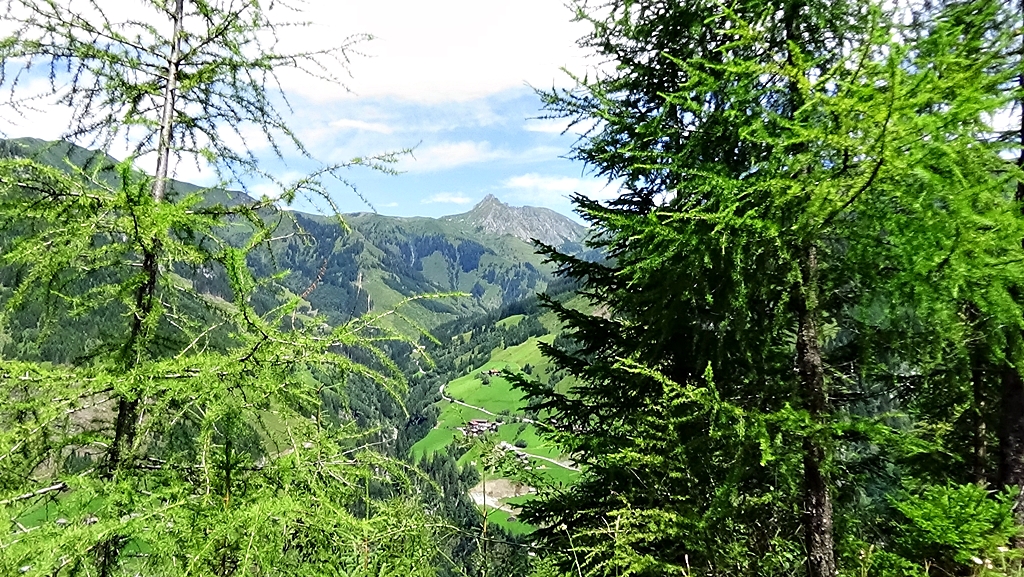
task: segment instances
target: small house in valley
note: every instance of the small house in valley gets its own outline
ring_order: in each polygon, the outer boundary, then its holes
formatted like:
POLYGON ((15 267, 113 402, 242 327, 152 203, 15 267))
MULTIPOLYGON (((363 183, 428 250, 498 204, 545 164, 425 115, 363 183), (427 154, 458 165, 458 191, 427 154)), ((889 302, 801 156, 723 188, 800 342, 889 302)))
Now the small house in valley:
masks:
POLYGON ((468 436, 474 436, 490 432, 496 432, 498 429, 499 423, 486 420, 487 419, 472 419, 467 424, 464 431, 468 436))

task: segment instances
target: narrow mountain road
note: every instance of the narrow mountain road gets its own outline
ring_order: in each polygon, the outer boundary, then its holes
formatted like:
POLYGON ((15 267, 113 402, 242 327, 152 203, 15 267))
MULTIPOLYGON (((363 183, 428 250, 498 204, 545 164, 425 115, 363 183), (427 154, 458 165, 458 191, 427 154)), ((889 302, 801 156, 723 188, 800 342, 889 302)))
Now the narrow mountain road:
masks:
MULTIPOLYGON (((536 425, 542 424, 537 421, 524 417, 505 416, 496 414, 481 407, 471 405, 449 396, 445 392, 446 383, 442 383, 439 388, 439 395, 445 400, 472 409, 476 410, 496 418, 508 418, 520 422, 536 425)), ((530 458, 542 460, 571 471, 579 472, 580 469, 564 462, 531 453, 513 445, 509 445, 509 450, 525 455, 530 458)))
POLYGON ((509 416, 499 415, 481 407, 475 406, 446 395, 445 391, 446 383, 440 385, 439 389, 439 393, 442 398, 456 404, 485 413, 486 414, 498 418, 508 418, 516 421, 537 425, 543 424, 537 421, 524 417, 509 416))
POLYGON ((439 388, 439 393, 442 399, 446 400, 453 403, 482 412, 492 416, 497 417, 500 416, 483 408, 471 405, 446 395, 445 390, 447 383, 442 383, 439 388))
POLYGON ((565 462, 527 452, 519 447, 512 446, 510 450, 523 454, 530 458, 537 459, 549 462, 559 467, 576 472, 580 472, 580 469, 565 462))

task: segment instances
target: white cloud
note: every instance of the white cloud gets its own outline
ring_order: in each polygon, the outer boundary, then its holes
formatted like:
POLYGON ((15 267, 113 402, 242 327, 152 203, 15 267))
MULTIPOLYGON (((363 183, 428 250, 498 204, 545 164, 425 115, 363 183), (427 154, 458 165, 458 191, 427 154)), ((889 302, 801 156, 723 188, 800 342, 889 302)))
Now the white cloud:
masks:
MULTIPOLYGON (((73 119, 73 110, 69 107, 56 104, 57 97, 48 97, 21 104, 18 110, 8 106, 0 107, 0 120, 3 124, 2 128, 4 135, 13 137, 30 136, 47 140, 59 139, 68 129, 73 119)), ((27 81, 22 80, 15 90, 15 96, 19 98, 32 97, 49 93, 51 83, 44 77, 34 77, 27 81)), ((11 85, 3 85, 5 91, 11 90, 11 85)), ((8 97, 10 93, 4 94, 4 98, 8 97)))
MULTIPOLYGON (((283 27, 279 31, 280 51, 309 51, 338 45, 351 35, 369 33, 375 39, 357 45, 350 57, 351 76, 339 65, 326 58, 327 72, 342 79, 354 92, 319 81, 297 71, 282 71, 281 84, 288 92, 322 104, 355 97, 388 98, 425 103, 470 102, 529 85, 543 87, 568 85, 569 77, 559 69, 563 66, 580 73, 588 67, 586 53, 575 42, 588 31, 588 25, 572 22, 572 11, 561 3, 548 0, 519 0, 515 2, 496 2, 473 0, 382 0, 358 3, 329 0, 309 0, 296 3, 302 12, 280 9, 267 12, 272 18, 282 21, 310 21, 308 26, 283 27)), ((158 11, 113 0, 97 0, 113 16, 166 27, 167 19, 158 11)), ((474 111, 480 124, 495 122, 487 110, 474 111)), ((75 2, 78 9, 90 13, 91 2, 75 2)), ((377 128, 375 119, 356 118, 377 128)))
POLYGON ((171 173, 173 178, 182 181, 201 186, 212 186, 218 183, 218 177, 216 171, 203 160, 194 158, 182 158, 173 162, 171 173))
POLYGON ((391 97, 420 102, 464 102, 526 85, 541 87, 566 86, 570 80, 561 67, 581 73, 587 68, 586 53, 575 42, 588 31, 587 24, 572 22, 572 12, 560 2, 548 0, 518 0, 514 3, 473 0, 378 0, 374 2, 351 3, 332 0, 310 0, 303 5, 301 18, 313 22, 312 26, 283 31, 285 43, 308 49, 335 45, 349 34, 369 33, 375 38, 357 47, 364 55, 352 55, 350 76, 340 69, 337 73, 351 90, 314 81, 293 82, 290 77, 282 77, 283 84, 311 98, 326 101, 348 97, 391 97))
POLYGON ((391 126, 380 122, 369 122, 361 120, 344 118, 335 120, 329 123, 329 127, 341 129, 352 129, 360 131, 372 132, 384 134, 390 134, 395 131, 391 126))
POLYGON ((524 126, 524 129, 529 132, 533 132, 551 134, 559 134, 568 130, 569 121, 566 119, 529 119, 524 126))
POLYGON ((584 135, 591 131, 597 126, 598 122, 592 119, 586 119, 573 122, 571 119, 561 118, 534 118, 527 120, 523 127, 526 131, 530 132, 550 134, 559 134, 564 133, 572 135, 584 135))
POLYGON ((460 193, 455 193, 443 192, 441 193, 437 193, 426 199, 421 200, 421 204, 433 204, 437 203, 462 205, 472 203, 474 200, 460 193))
POLYGON ((257 198, 268 197, 266 198, 276 199, 281 196, 282 192, 281 187, 273 183, 267 182, 262 182, 248 187, 248 194, 252 197, 257 198))
MULTIPOLYGON (((239 125, 222 125, 218 132, 218 136, 221 143, 236 151, 248 150, 256 154, 271 151, 272 147, 263 130, 254 124, 248 123, 239 125)), ((283 145, 287 139, 278 134, 279 144, 283 145)))
POLYGON ((564 147, 548 146, 536 146, 523 151, 513 156, 514 161, 527 163, 531 162, 546 161, 552 160, 560 157, 566 152, 564 147))
POLYGON ((402 162, 401 169, 410 172, 425 172, 449 169, 464 165, 497 160, 512 156, 508 151, 494 149, 487 141, 461 141, 459 142, 444 142, 418 149, 413 151, 412 157, 402 162))
POLYGON ((606 200, 617 196, 617 187, 613 184, 606 184, 603 180, 556 176, 542 175, 535 173, 530 173, 506 179, 502 184, 503 188, 511 190, 517 198, 529 199, 559 197, 565 197, 572 193, 579 193, 596 200, 606 200))

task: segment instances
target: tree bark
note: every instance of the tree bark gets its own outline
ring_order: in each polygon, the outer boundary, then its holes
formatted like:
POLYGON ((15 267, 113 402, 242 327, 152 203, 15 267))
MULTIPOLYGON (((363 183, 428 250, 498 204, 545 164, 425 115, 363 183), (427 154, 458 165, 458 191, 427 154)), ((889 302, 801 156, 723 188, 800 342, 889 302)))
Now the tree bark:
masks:
MULTIPOLYGON (((817 249, 813 241, 804 246, 800 262, 801 284, 793 296, 793 311, 797 318, 796 366, 799 377, 799 396, 810 417, 812 427, 819 425, 826 414, 828 402, 825 388, 824 369, 818 333, 818 264, 817 249)), ((833 532, 833 510, 828 479, 823 469, 827 459, 827 448, 813 430, 803 437, 804 488, 803 525, 809 577, 837 577, 833 532)), ((800 27, 801 12, 805 7, 804 0, 791 0, 785 4, 783 19, 786 46, 787 64, 795 71, 797 66, 792 47, 802 46, 802 33, 800 27)), ((788 114, 792 119, 803 104, 803 98, 796 78, 791 78, 788 88, 788 114)), ((798 144, 794 153, 804 148, 798 144)))
MULTIPOLYGON (((151 197, 156 204, 163 201, 166 194, 173 129, 178 72, 181 55, 181 34, 185 0, 175 0, 170 53, 167 60, 167 74, 164 88, 161 121, 157 150, 157 166, 151 190, 151 197)), ((147 280, 136 290, 135 311, 129 338, 125 345, 123 355, 126 366, 132 366, 141 361, 148 339, 146 322, 154 307, 159 271, 160 238, 155 236, 142 250, 142 268, 147 280)), ((122 394, 119 399, 113 441, 106 454, 105 472, 108 477, 112 476, 125 460, 129 460, 138 426, 140 399, 122 394)))
MULTIPOLYGON (((1001 377, 1002 385, 1000 409, 999 450, 999 472, 1000 486, 1015 488, 1018 494, 1014 508, 1015 517, 1018 523, 1024 525, 1024 508, 1021 495, 1024 490, 1024 380, 1017 369, 1009 365, 1004 365, 1001 377)), ((1024 542, 1018 541, 1018 547, 1023 546, 1024 542)))
MULTIPOLYGON (((181 54, 181 36, 184 11, 184 0, 175 0, 174 11, 171 15, 172 21, 171 49, 167 59, 167 71, 157 149, 157 165, 150 193, 154 204, 162 203, 166 195, 173 130, 175 101, 181 54)), ((147 279, 136 289, 135 308, 130 334, 122 353, 125 368, 131 367, 145 360, 149 337, 148 319, 155 307, 160 269, 159 258, 161 244, 159 235, 155 235, 147 243, 139 239, 142 255, 142 270, 147 279)), ((113 442, 108 449, 104 466, 104 476, 111 478, 127 463, 131 462, 140 416, 141 399, 131 393, 119 395, 113 442)), ((115 534, 102 542, 98 551, 100 577, 110 577, 115 569, 125 538, 115 534)))
POLYGON ((168 70, 164 90, 160 129, 157 153, 157 164, 155 178, 152 189, 152 196, 155 202, 160 203, 164 198, 166 193, 174 120, 174 110, 177 92, 177 79, 181 56, 181 36, 183 16, 183 6, 184 0, 176 0, 173 17, 173 27, 170 54, 168 58, 168 70))
MULTIPOLYGON (((813 577, 835 577, 837 573, 834 551, 833 528, 833 509, 827 476, 822 469, 826 461, 826 449, 821 440, 812 433, 805 436, 803 443, 804 461, 804 527, 808 561, 808 576, 813 577)), ((818 424, 827 411, 827 397, 825 389, 823 360, 819 341, 816 315, 817 305, 817 272, 818 266, 816 248, 812 245, 806 251, 802 265, 802 285, 795 295, 795 311, 798 317, 797 350, 796 362, 803 402, 813 424, 818 424)))
POLYGON ((980 486, 984 486, 988 483, 987 472, 987 426, 985 418, 986 414, 986 405, 984 395, 984 370, 981 360, 976 358, 973 363, 972 372, 974 434, 974 454, 973 473, 974 481, 980 486))
MULTIPOLYGON (((991 364, 987 360, 986 350, 983 344, 983 340, 979 339, 979 343, 971 347, 969 353, 969 361, 971 369, 971 383, 972 387, 971 408, 973 453, 972 474, 974 482, 980 486, 986 486, 988 482, 988 419, 985 387, 986 376, 990 374, 992 369, 991 364)), ((976 303, 970 302, 965 306, 964 313, 967 321, 976 333, 984 330, 981 322, 982 314, 976 303)))

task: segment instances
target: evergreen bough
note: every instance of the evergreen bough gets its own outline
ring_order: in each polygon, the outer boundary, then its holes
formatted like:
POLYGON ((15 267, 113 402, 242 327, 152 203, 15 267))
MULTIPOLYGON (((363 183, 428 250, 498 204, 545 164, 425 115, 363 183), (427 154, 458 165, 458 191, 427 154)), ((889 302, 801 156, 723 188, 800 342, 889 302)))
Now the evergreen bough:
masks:
MULTIPOLYGON (((594 25, 583 43, 617 65, 578 81, 576 88, 542 94, 550 115, 594 125, 575 146, 573 155, 622 188, 619 196, 605 204, 574 196, 580 215, 593 225, 590 246, 606 252, 606 262, 587 261, 542 248, 603 314, 592 314, 549 301, 577 343, 572 347, 546 347, 547 354, 578 381, 565 395, 524 381, 536 407, 557 417, 556 440, 584 466, 581 482, 527 503, 523 519, 538 526, 538 539, 558 551, 562 570, 589 575, 803 575, 827 577, 856 568, 860 551, 891 546, 890 521, 900 509, 886 499, 917 483, 969 483, 968 446, 936 433, 955 427, 959 415, 927 413, 936 393, 963 399, 971 384, 961 359, 980 337, 1018 349, 1022 313, 1014 288, 1022 278, 1021 221, 1011 187, 1020 176, 995 137, 990 118, 1007 109, 1015 96, 1003 89, 1016 72, 1008 50, 1015 40, 1006 8, 997 2, 943 3, 933 7, 869 2, 753 1, 731 3, 622 1, 576 3, 578 17, 594 25), (969 302, 980 311, 973 321, 964 314, 969 302)), ((927 550, 903 551, 907 567, 928 567, 927 550)), ((990 543, 1009 538, 1002 519, 990 525, 990 543)))

